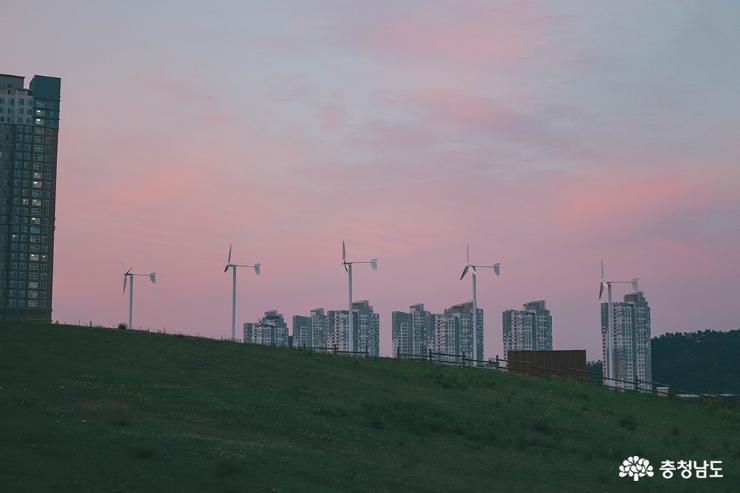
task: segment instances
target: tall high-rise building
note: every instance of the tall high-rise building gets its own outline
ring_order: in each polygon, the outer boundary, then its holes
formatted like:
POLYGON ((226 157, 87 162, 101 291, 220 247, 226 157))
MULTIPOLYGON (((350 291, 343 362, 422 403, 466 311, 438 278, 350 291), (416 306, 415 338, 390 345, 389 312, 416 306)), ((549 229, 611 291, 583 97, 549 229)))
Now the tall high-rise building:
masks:
POLYGON ((526 350, 533 350, 533 345, 535 320, 532 312, 517 310, 507 310, 503 312, 503 339, 504 359, 508 358, 507 354, 511 351, 526 350))
POLYGON ((434 316, 429 312, 425 310, 423 304, 418 304, 410 306, 410 312, 393 311, 392 316, 392 335, 394 347, 394 355, 398 355, 399 352, 404 355, 419 356, 426 356, 429 350, 433 346, 434 334, 434 316))
POLYGON ((326 334, 327 330, 328 318, 323 309, 319 308, 311 311, 309 317, 297 315, 293 317, 293 328, 294 346, 301 348, 319 348, 323 349, 327 348, 326 334))
POLYGON ((553 350, 552 335, 552 318, 550 310, 546 309, 546 304, 544 300, 539 300, 526 303, 523 306, 524 310, 534 313, 535 319, 535 331, 533 335, 533 342, 534 350, 553 350))
POLYGON ((266 311, 262 318, 256 323, 244 323, 244 335, 243 342, 248 343, 264 345, 289 347, 289 340, 288 327, 284 320, 283 315, 275 310, 266 311))
POLYGON ((450 363, 459 363, 461 360, 460 327, 460 317, 445 313, 433 315, 433 325, 434 335, 432 345, 432 352, 436 353, 433 359, 450 363))
POLYGON ((427 356, 431 350, 433 359, 453 363, 461 363, 461 358, 483 360, 483 341, 484 311, 479 307, 477 311, 477 330, 473 331, 473 303, 469 302, 452 306, 446 309, 440 314, 433 314, 425 310, 423 304, 412 305, 409 312, 392 312, 393 330, 394 355, 398 356, 399 351, 402 355, 427 356), (474 332, 477 339, 477 354, 473 355, 473 342, 474 332))
MULTIPOLYGON (((456 322, 444 321, 441 325, 435 321, 435 330, 442 328, 445 330, 452 328, 457 328, 457 347, 454 354, 465 354, 465 358, 470 359, 474 356, 476 360, 482 361, 484 357, 483 354, 483 338, 484 316, 483 309, 479 308, 477 310, 476 325, 478 326, 473 331, 473 303, 469 302, 452 306, 444 310, 443 317, 451 317, 457 320, 456 322), (477 337, 477 354, 473 355, 473 337, 477 337)), ((447 345, 437 345, 445 349, 439 352, 448 353, 452 348, 447 345)), ((450 341, 449 334, 444 334, 445 341, 450 341)), ((440 335, 437 331, 435 338, 439 339, 440 335)))
POLYGON ((24 76, 0 75, 0 319, 51 320, 58 138, 59 126, 60 78, 35 75, 28 88, 24 88, 24 76))
POLYGON ((412 337, 411 330, 411 317, 409 313, 400 311, 392 311, 392 330, 393 352, 394 357, 399 357, 399 355, 413 355, 412 337))
POLYGON ((354 347, 350 348, 349 344, 348 321, 348 310, 330 310, 327 315, 328 319, 326 337, 328 347, 335 347, 341 351, 366 352, 371 355, 379 356, 379 315, 373 311, 367 300, 363 301, 353 302, 353 335, 354 347))
POLYGON ((311 326, 311 318, 306 316, 298 315, 294 315, 292 321, 292 331, 294 346, 298 348, 309 348, 313 347, 313 340, 311 326))
POLYGON ((311 311, 310 315, 312 336, 312 347, 317 348, 328 348, 327 339, 328 318, 323 308, 318 308, 311 311))
POLYGON ((550 312, 546 307, 545 301, 541 300, 527 303, 523 305, 524 310, 507 310, 503 312, 503 344, 505 359, 509 351, 536 350, 552 350, 552 318, 550 312))
MULTIPOLYGON (((652 378, 651 349, 651 317, 650 308, 642 292, 635 292, 624 295, 624 302, 612 302, 612 309, 614 329, 613 333, 614 361, 614 376, 615 382, 609 384, 618 388, 651 390, 652 386, 652 378)), ((607 357, 607 351, 608 303, 601 303, 602 355, 604 362, 607 357)), ((603 365, 603 376, 606 377, 606 365, 603 365)))

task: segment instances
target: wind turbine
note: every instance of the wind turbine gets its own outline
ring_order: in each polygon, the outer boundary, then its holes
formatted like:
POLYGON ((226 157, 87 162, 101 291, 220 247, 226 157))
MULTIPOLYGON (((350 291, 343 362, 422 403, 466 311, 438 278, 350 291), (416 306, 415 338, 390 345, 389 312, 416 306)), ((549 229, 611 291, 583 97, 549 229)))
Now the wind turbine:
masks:
POLYGON ((224 271, 225 272, 232 268, 232 308, 231 313, 232 317, 231 326, 231 339, 232 341, 236 340, 236 285, 237 269, 240 267, 246 267, 253 268, 257 275, 261 275, 261 264, 259 263, 252 265, 235 264, 231 263, 232 251, 232 246, 230 243, 227 261, 224 271))
POLYGON ((154 284, 156 283, 156 273, 152 272, 147 274, 141 273, 132 273, 133 265, 123 275, 124 279, 123 284, 123 293, 125 294, 127 283, 130 283, 129 294, 129 305, 128 328, 133 329, 132 315, 133 311, 134 280, 134 276, 141 276, 148 277, 151 283, 154 284))
MULTIPOLYGON (((473 339, 473 359, 477 360, 477 268, 492 268, 496 275, 500 276, 500 263, 496 263, 492 265, 475 265, 470 263, 469 252, 469 245, 466 243, 466 263, 460 279, 461 281, 469 271, 471 272, 472 282, 473 304, 473 327, 472 331, 473 339)), ((477 367, 477 361, 473 365, 477 367)))
POLYGON ((348 335, 349 351, 354 351, 353 330, 353 311, 352 306, 353 302, 352 293, 352 268, 353 264, 369 264, 374 271, 377 271, 378 265, 378 259, 374 258, 368 261, 347 261, 346 248, 344 240, 342 243, 342 264, 347 272, 348 274, 348 335))
POLYGON ((613 284, 631 284, 634 291, 639 291, 638 278, 634 278, 630 281, 614 281, 606 279, 604 271, 604 264, 602 258, 601 263, 601 278, 599 290, 599 301, 602 298, 605 285, 607 289, 607 310, 606 359, 608 361, 605 362, 608 381, 606 386, 612 386, 615 375, 614 368, 614 322, 613 318, 612 287, 613 284))

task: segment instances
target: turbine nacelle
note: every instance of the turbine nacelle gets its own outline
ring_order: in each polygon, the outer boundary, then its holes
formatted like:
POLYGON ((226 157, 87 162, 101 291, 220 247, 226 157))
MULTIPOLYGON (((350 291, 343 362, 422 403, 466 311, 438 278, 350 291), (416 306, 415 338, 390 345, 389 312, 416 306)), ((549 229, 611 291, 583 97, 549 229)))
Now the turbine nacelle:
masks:
POLYGON ((126 289, 127 285, 128 278, 131 274, 131 272, 133 268, 133 266, 132 266, 124 273, 123 278, 124 276, 123 285, 123 293, 125 294, 126 289))
POLYGON ((125 294, 129 278, 132 278, 133 283, 133 276, 143 276, 148 277, 151 283, 156 284, 156 273, 152 272, 147 274, 137 273, 132 273, 133 266, 127 270, 123 275, 124 279, 123 284, 123 292, 125 294))
POLYGON ((345 241, 342 241, 342 264, 344 268, 348 273, 350 265, 357 264, 369 264, 373 271, 378 271, 378 258, 373 258, 368 261, 353 261, 347 260, 347 252, 346 245, 345 241))
POLYGON ((477 268, 491 268, 496 275, 500 276, 501 271, 500 267, 501 263, 497 263, 493 265, 477 265, 467 264, 464 268, 460 278, 461 281, 465 276, 470 271, 472 276, 477 276, 477 268))
POLYGON ((231 263, 232 253, 232 245, 230 245, 228 254, 227 259, 227 264, 225 265, 224 272, 226 272, 230 269, 235 269, 239 267, 248 267, 253 269, 257 275, 261 275, 261 264, 257 263, 253 265, 237 264, 231 263))
POLYGON ((461 275, 460 280, 462 280, 467 274, 470 270, 472 276, 477 276, 477 268, 491 268, 497 276, 500 276, 501 270, 501 264, 498 262, 492 265, 476 265, 470 263, 469 244, 466 244, 466 263, 461 275))
POLYGON ((610 286, 613 284, 630 284, 634 292, 639 291, 639 278, 633 278, 629 281, 615 281, 609 280, 605 278, 604 269, 604 264, 602 259, 601 264, 601 279, 599 289, 599 299, 602 298, 605 286, 610 286))

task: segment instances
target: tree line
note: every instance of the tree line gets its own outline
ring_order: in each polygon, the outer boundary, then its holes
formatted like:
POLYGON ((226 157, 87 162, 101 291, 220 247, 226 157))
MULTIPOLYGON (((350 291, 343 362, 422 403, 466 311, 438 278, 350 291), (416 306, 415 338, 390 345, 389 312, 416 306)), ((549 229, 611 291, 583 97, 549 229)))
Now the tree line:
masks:
MULTIPOLYGON (((682 333, 667 333, 651 339, 653 381, 667 385, 679 391, 704 394, 709 393, 718 394, 725 393, 740 394, 740 333, 740 329, 725 332, 710 330, 682 333)), ((587 375, 590 380, 601 381, 602 361, 592 361, 587 363, 587 375)))

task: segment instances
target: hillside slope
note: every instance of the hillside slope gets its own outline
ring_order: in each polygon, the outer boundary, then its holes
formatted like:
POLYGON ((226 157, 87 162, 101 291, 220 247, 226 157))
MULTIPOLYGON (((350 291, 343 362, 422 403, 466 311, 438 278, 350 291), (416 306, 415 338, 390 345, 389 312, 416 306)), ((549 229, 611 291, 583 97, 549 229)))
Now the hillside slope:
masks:
POLYGON ((492 491, 609 491, 634 489, 668 491, 740 491, 740 443, 740 409, 735 402, 687 402, 630 393, 612 392, 583 384, 548 380, 484 370, 431 366, 427 364, 380 359, 362 359, 142 332, 57 326, 0 325, 0 491, 492 491), (660 459, 723 459, 725 479, 703 480, 663 480, 657 470, 660 459), (649 458, 656 467, 656 477, 636 483, 617 477, 617 467, 626 456, 636 454, 649 458))

